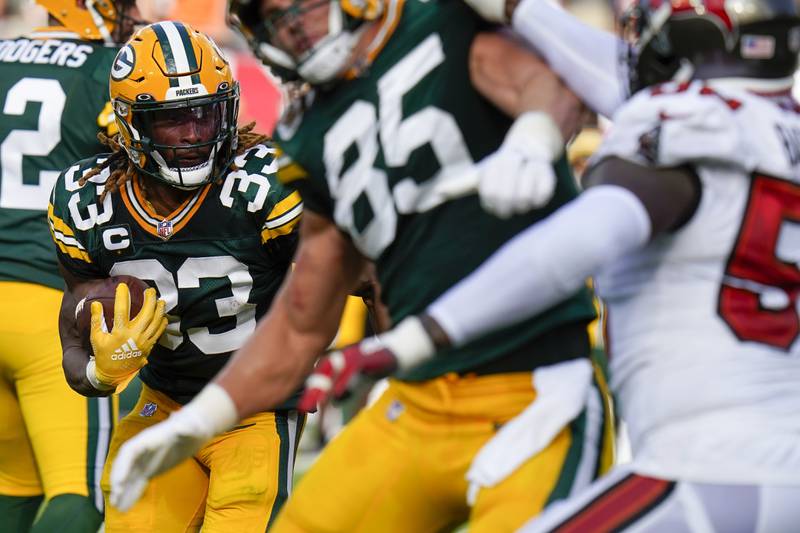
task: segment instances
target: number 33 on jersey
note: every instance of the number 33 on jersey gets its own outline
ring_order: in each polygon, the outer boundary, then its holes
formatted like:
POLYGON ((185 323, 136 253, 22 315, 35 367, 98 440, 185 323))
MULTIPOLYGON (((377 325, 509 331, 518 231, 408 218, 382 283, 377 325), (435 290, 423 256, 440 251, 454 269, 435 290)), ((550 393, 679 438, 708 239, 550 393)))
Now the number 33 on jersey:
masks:
POLYGON ((81 186, 78 180, 105 156, 99 156, 76 163, 60 175, 52 194, 48 216, 60 261, 74 276, 93 278, 124 274, 133 275, 155 286, 166 303, 169 325, 141 374, 144 382, 167 392, 177 400, 193 396, 224 364, 227 357, 219 357, 237 349, 254 329, 257 320, 267 309, 293 257, 296 237, 294 230, 300 218, 302 204, 298 194, 281 185, 274 176, 274 156, 272 148, 259 144, 235 160, 239 170, 228 173, 221 184, 212 183, 198 189, 195 194, 166 218, 157 215, 149 205, 137 180, 128 180, 119 191, 100 197, 110 173, 108 168, 81 186))

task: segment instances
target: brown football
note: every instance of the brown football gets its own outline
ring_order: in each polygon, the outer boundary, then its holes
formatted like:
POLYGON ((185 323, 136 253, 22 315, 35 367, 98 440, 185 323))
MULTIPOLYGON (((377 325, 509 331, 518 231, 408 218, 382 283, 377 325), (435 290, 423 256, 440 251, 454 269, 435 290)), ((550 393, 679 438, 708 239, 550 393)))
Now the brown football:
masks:
POLYGON ((114 318, 114 303, 117 285, 124 282, 128 285, 130 296, 130 317, 134 318, 142 307, 145 289, 149 288, 145 282, 135 277, 126 275, 120 275, 89 282, 90 286, 86 295, 76 306, 75 314, 77 329, 88 348, 91 325, 91 303, 98 300, 103 306, 105 320, 108 330, 112 330, 114 318))

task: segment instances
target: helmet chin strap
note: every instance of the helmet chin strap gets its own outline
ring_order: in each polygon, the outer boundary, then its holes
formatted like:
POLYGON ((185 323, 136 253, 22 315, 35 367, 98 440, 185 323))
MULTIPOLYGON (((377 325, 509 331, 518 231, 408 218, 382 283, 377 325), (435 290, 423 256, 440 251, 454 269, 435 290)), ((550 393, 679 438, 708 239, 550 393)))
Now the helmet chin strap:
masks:
POLYGON ((192 190, 208 183, 208 179, 213 170, 213 165, 216 149, 213 149, 210 153, 207 161, 203 164, 192 170, 179 170, 170 168, 160 153, 156 150, 151 151, 150 155, 157 164, 158 168, 158 173, 164 181, 175 187, 184 190, 192 190))
POLYGON ((191 191, 199 189, 201 187, 207 183, 203 183, 196 185, 188 186, 184 186, 172 183, 169 185, 177 189, 185 191, 191 191))
POLYGON ((680 65, 673 76, 671 81, 679 83, 682 83, 690 81, 695 72, 695 68, 693 64, 688 59, 684 58, 680 60, 680 65))
POLYGON ((366 27, 362 26, 354 32, 344 31, 328 37, 318 45, 308 58, 299 65, 297 71, 300 76, 312 84, 317 84, 329 82, 343 72, 350 61, 354 48, 366 27))

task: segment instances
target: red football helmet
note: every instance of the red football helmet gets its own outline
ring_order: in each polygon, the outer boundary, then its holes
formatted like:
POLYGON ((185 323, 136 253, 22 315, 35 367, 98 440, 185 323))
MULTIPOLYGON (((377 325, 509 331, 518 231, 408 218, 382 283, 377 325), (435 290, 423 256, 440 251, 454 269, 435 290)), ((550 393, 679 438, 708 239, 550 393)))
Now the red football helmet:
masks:
POLYGON ((630 44, 628 63, 632 92, 648 86, 674 79, 682 70, 693 77, 702 78, 735 77, 769 79, 790 78, 797 67, 798 52, 800 48, 800 18, 795 0, 634 0, 632 7, 626 11, 621 20, 623 36, 630 44))

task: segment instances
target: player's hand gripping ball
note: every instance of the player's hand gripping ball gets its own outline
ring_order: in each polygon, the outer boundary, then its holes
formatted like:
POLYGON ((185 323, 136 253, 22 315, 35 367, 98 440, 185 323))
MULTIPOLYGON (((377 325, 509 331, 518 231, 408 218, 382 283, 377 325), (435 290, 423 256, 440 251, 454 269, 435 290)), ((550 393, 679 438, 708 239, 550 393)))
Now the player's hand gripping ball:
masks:
POLYGON ((126 274, 87 282, 90 287, 85 296, 76 306, 75 314, 77 329, 85 343, 86 348, 90 348, 91 315, 91 302, 98 301, 102 306, 106 330, 110 329, 113 324, 114 316, 114 304, 116 293, 116 288, 119 283, 124 283, 128 286, 130 298, 130 313, 135 316, 141 309, 144 297, 144 291, 149 287, 146 283, 138 278, 126 274))
POLYGON ((150 352, 166 328, 165 305, 164 300, 158 300, 155 289, 149 287, 142 281, 130 276, 117 276, 99 282, 89 290, 86 296, 76 307, 76 318, 78 330, 88 341, 93 359, 87 369, 87 375, 92 383, 119 390, 125 386, 146 362, 150 352))

